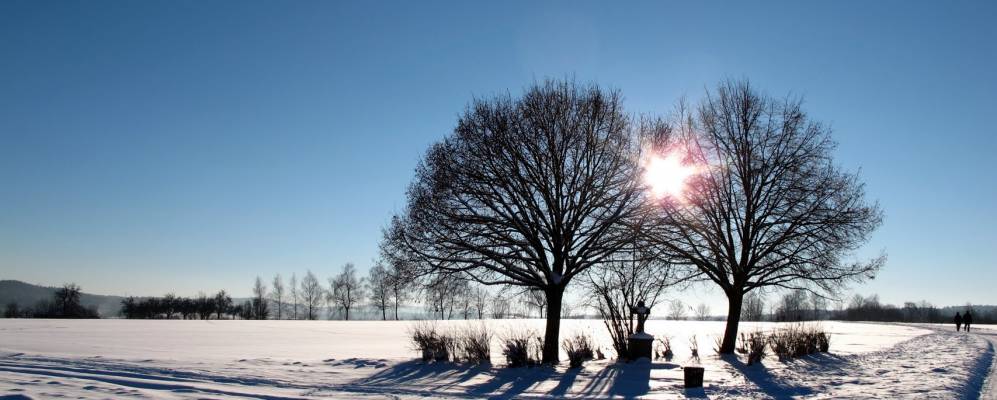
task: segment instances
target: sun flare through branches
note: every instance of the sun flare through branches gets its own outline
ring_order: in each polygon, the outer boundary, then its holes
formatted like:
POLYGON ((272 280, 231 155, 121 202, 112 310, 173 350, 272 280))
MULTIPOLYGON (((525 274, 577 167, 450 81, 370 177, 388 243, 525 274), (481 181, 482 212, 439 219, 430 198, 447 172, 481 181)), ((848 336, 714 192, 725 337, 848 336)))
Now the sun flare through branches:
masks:
POLYGON ((650 188, 652 194, 657 198, 671 197, 677 199, 682 198, 688 179, 696 173, 696 167, 682 162, 684 161, 680 151, 672 151, 664 154, 654 155, 648 158, 645 164, 644 181, 650 188))

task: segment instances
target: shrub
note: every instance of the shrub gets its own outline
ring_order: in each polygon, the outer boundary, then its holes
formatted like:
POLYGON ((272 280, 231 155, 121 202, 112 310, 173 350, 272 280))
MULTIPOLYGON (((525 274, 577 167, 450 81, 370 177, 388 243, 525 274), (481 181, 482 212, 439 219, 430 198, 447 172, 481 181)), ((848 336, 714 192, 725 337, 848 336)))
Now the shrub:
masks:
POLYGON ((502 353, 506 359, 508 367, 518 367, 539 365, 543 341, 533 330, 527 330, 525 331, 509 331, 502 339, 502 353))
POLYGON ((670 343, 670 337, 664 337, 656 339, 657 348, 655 352, 655 359, 663 359, 670 362, 674 355, 670 343))
POLYGON ((819 352, 828 352, 830 343, 830 333, 822 331, 818 331, 820 332, 815 332, 816 336, 816 340, 819 352))
POLYGON ((437 330, 435 325, 428 323, 417 323, 410 328, 410 335, 416 350, 420 351, 422 360, 427 362, 432 361, 443 362, 450 361, 455 352, 455 341, 452 335, 437 330))
POLYGON ((476 327, 467 327, 457 332, 454 336, 457 353, 454 357, 454 361, 460 361, 475 364, 479 364, 490 363, 490 346, 493 335, 483 323, 476 327))
POLYGON ((570 368, 578 368, 582 366, 585 361, 592 360, 595 356, 593 348, 594 346, 590 336, 583 333, 578 333, 569 337, 562 341, 562 347, 568 356, 570 368))
POLYGON ((689 341, 690 345, 690 349, 692 357, 696 359, 699 359, 699 350, 697 337, 694 334, 690 339, 689 341))
POLYGON ((747 364, 751 365, 762 360, 767 355, 766 350, 766 344, 767 340, 765 335, 759 331, 748 333, 741 333, 739 336, 739 343, 737 351, 742 354, 747 354, 748 358, 747 364))
POLYGON ((820 352, 825 352, 829 349, 830 335, 819 326, 808 326, 801 324, 795 324, 788 327, 774 331, 769 337, 769 341, 773 351, 782 360, 799 357, 820 352))

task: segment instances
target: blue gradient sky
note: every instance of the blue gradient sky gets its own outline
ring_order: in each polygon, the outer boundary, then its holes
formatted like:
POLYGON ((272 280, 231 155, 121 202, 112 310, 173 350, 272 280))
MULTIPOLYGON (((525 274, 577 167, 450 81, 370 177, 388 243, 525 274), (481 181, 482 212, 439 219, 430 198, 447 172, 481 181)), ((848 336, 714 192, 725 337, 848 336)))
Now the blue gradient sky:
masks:
MULTIPOLYGON (((631 112, 666 113, 681 95, 694 100, 722 77, 748 77, 771 94, 802 94, 813 117, 831 123, 840 146, 837 160, 848 169, 861 168, 871 198, 881 201, 887 221, 862 254, 889 253, 889 262, 877 280, 856 289, 891 302, 922 298, 940 304, 997 303, 994 292, 997 240, 995 232, 997 151, 997 2, 789 2, 755 6, 694 2, 673 3, 481 2, 64 2, 0 1, 0 277, 53 285, 75 280, 88 292, 143 295, 225 290, 244 296, 256 275, 313 271, 325 278, 351 260, 364 270, 375 255, 380 228, 400 206, 414 166, 427 146, 447 134, 470 98, 520 89, 535 79, 570 76, 621 89, 631 112)), ((718 305, 716 297, 699 291, 688 296, 718 305)))

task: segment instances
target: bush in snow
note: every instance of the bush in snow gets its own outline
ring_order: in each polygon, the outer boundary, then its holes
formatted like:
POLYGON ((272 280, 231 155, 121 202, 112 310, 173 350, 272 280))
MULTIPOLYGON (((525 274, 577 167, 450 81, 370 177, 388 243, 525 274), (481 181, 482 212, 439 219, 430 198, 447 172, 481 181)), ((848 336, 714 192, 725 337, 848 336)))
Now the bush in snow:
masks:
POLYGON ((595 356, 593 348, 594 346, 590 336, 583 333, 576 333, 576 334, 562 341, 562 347, 568 356, 569 362, 571 368, 578 368, 582 366, 585 361, 592 360, 595 356))
POLYGON ((432 361, 442 362, 450 361, 455 352, 455 338, 450 334, 437 330, 434 324, 422 322, 413 325, 410 329, 410 334, 416 350, 420 351, 422 360, 427 362, 432 361))
POLYGON ((532 330, 524 331, 509 331, 502 339, 502 353, 506 359, 508 367, 518 367, 538 365, 540 361, 541 351, 543 347, 543 340, 532 330))
POLYGON ((689 341, 690 345, 691 356, 696 359, 699 359, 699 350, 697 337, 694 335, 692 336, 691 336, 689 341))
POLYGON ((817 336, 815 338, 819 352, 828 352, 829 348, 830 340, 830 333, 820 330, 813 333, 817 336))
POLYGON ((479 364, 490 363, 490 346, 493 335, 483 323, 476 327, 467 327, 458 331, 454 334, 457 353, 454 361, 460 361, 475 364, 479 364))
POLYGON ((669 337, 663 337, 655 340, 657 349, 654 350, 655 359, 663 359, 670 362, 674 355, 671 346, 669 337))
POLYGON ((765 335, 759 331, 749 333, 741 333, 739 339, 739 343, 737 351, 742 354, 747 354, 748 358, 747 364, 751 365, 762 360, 767 355, 766 351, 767 339, 765 335))
POLYGON ((808 326, 801 324, 796 324, 774 331, 769 337, 769 342, 774 353, 782 360, 803 356, 820 352, 826 352, 829 348, 830 334, 825 331, 819 326, 808 326))

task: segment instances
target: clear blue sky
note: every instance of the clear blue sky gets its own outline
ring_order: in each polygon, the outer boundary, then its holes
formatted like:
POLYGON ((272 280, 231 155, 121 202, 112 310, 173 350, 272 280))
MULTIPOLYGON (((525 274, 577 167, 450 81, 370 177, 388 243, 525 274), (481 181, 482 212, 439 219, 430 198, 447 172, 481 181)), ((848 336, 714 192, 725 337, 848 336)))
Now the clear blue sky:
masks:
POLYGON ((404 191, 425 148, 449 132, 470 98, 519 89, 536 79, 569 76, 621 89, 631 112, 666 113, 683 94, 693 101, 720 79, 748 77, 771 94, 805 94, 811 115, 832 124, 839 144, 838 161, 848 169, 861 168, 871 198, 880 200, 888 218, 862 254, 889 253, 889 262, 878 279, 857 289, 891 302, 923 298, 938 304, 995 303, 997 173, 997 2, 791 2, 756 5, 685 2, 622 3, 532 2, 293 2, 157 1, 47 2, 0 1, 0 277, 49 284, 76 281, 88 292, 145 295, 225 290, 246 295, 255 275, 312 271, 325 278, 351 260, 364 270, 376 254, 380 228, 404 203, 404 191))

